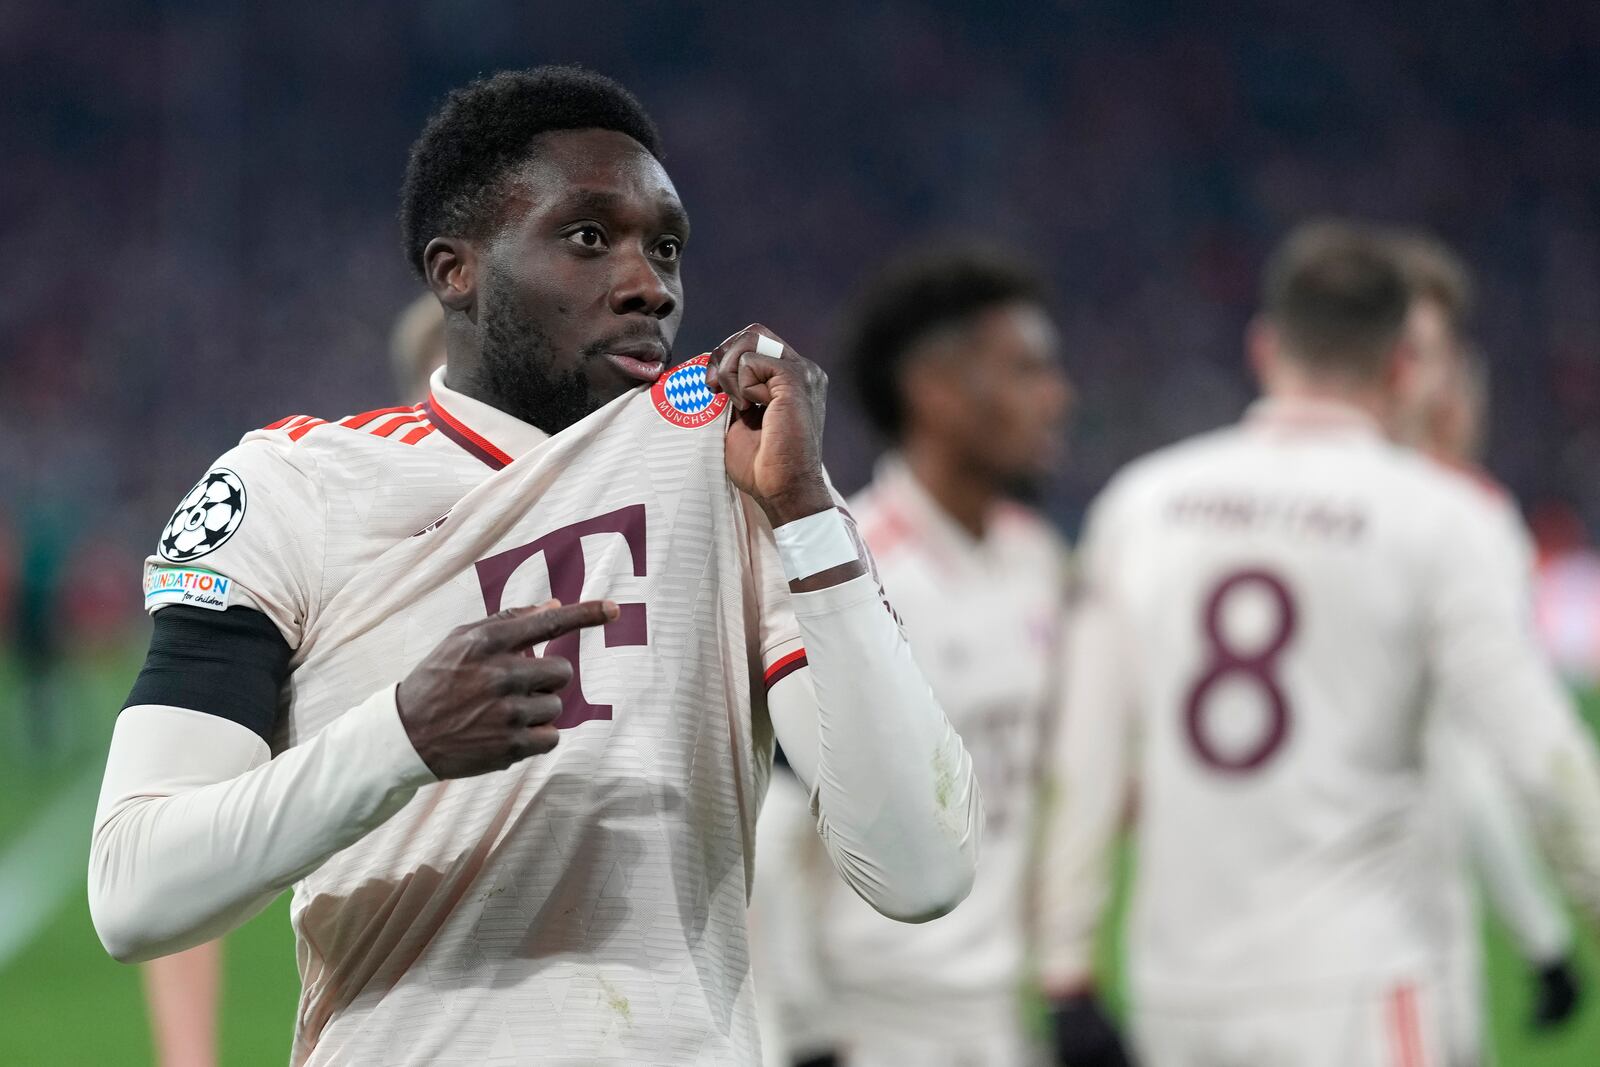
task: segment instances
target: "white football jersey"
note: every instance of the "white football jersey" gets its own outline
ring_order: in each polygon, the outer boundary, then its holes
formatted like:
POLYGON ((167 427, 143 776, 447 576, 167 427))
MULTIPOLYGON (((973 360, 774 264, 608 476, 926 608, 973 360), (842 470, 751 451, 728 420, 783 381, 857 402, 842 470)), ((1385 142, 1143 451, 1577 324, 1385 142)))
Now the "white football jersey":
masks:
POLYGON ((1029 904, 1028 894, 1047 716, 1056 710, 1055 673, 1066 587, 1064 546, 1046 522, 1018 504, 997 505, 981 542, 957 525, 923 489, 902 460, 888 456, 878 464, 874 479, 848 505, 877 565, 883 587, 903 623, 917 661, 971 757, 985 801, 984 844, 972 893, 953 913, 917 927, 893 922, 876 913, 837 878, 829 879, 833 898, 823 910, 820 944, 835 985, 849 995, 959 1005, 968 998, 1014 997, 1021 979, 1029 904))
MULTIPOLYGON (((762 994, 783 1002, 785 1010, 822 1016, 787 1020, 787 1031, 830 1033, 863 1053, 868 1025, 957 1042, 1018 1040, 1024 1023, 1017 996, 1021 986, 1046 717, 1057 707, 1055 677, 1065 590, 1063 545, 1043 520, 1018 505, 997 506, 984 540, 976 540, 946 515, 897 457, 880 461, 874 481, 848 503, 850 512, 877 565, 880 580, 909 637, 915 658, 971 757, 985 801, 986 819, 974 888, 958 909, 926 924, 906 926, 879 915, 833 872, 815 835, 797 827, 791 837, 802 846, 758 856, 767 890, 761 931, 770 941, 759 977, 762 994), (784 908, 776 895, 793 891, 806 898, 784 908), (809 944, 815 958, 796 959, 799 944, 809 944), (804 931, 774 928, 805 921, 804 931)), ((804 823, 811 817, 798 809, 786 816, 804 823)))
POLYGON ((1063 757, 1074 768, 1050 844, 1047 967, 1058 975, 1086 971, 1094 913, 1103 899, 1106 846, 1121 811, 1125 773, 1137 778, 1137 881, 1127 938, 1134 994, 1144 1003, 1238 1002, 1239 997, 1437 974, 1450 918, 1437 907, 1440 879, 1457 875, 1422 768, 1428 714, 1454 715, 1498 755, 1511 778, 1535 805, 1555 857, 1592 912, 1600 915, 1600 788, 1593 748, 1536 647, 1505 520, 1463 476, 1387 442, 1368 418, 1341 405, 1258 403, 1243 423, 1158 452, 1121 473, 1095 504, 1084 541, 1082 601, 1073 625, 1063 757))
POLYGON ((301 743, 410 669, 454 627, 506 608, 548 600, 615 599, 622 615, 606 626, 559 638, 537 651, 572 660, 558 748, 497 773, 424 786, 396 816, 295 883, 292 911, 302 985, 293 1057, 294 1064, 749 1064, 758 1058, 745 929, 753 825, 770 767, 771 735, 761 690, 764 667, 779 675, 804 661, 770 527, 725 476, 725 398, 705 390, 703 358, 677 367, 652 388, 625 395, 554 438, 444 387, 439 373, 427 404, 328 423, 293 419, 245 437, 186 500, 147 566, 147 601, 220 608, 243 603, 269 614, 294 651, 274 751, 301 743))

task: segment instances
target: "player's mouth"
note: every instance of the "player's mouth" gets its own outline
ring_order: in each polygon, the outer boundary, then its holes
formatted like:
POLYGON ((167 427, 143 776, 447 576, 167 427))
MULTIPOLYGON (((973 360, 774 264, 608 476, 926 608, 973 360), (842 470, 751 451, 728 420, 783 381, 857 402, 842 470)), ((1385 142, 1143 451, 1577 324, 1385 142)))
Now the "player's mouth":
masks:
POLYGON ((645 383, 653 383, 660 378, 665 369, 666 351, 664 345, 654 342, 632 344, 610 348, 603 353, 605 359, 626 376, 645 383))

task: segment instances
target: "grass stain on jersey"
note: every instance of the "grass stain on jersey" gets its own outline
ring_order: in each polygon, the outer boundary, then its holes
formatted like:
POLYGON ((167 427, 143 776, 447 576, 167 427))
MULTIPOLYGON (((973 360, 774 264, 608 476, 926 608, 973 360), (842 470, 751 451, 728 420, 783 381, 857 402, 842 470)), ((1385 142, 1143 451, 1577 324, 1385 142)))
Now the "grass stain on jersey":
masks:
POLYGON ((955 768, 951 766, 949 758, 943 749, 937 749, 933 755, 932 769, 934 776, 935 800, 940 811, 948 813, 956 790, 955 768))
POLYGON ((630 1000, 616 987, 604 977, 598 977, 607 1004, 618 1017, 627 1025, 631 1026, 632 1021, 630 1000))

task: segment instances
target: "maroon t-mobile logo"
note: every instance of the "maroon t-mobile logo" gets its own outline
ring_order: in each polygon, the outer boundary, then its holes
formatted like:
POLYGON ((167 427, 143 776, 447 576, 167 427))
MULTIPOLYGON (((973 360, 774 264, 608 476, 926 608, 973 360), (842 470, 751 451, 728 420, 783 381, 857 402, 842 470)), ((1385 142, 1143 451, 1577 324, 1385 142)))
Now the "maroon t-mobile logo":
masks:
MULTIPOLYGON (((602 534, 620 535, 628 546, 634 576, 643 577, 646 572, 646 516, 643 504, 635 504, 552 531, 529 543, 497 554, 475 564, 488 615, 502 610, 504 592, 509 579, 528 559, 543 554, 551 596, 569 604, 581 600, 586 578, 582 538, 602 534)), ((554 725, 566 729, 592 719, 612 719, 612 705, 591 704, 583 694, 581 678, 580 632, 572 632, 549 641, 545 654, 567 658, 572 664, 572 680, 562 693, 563 712, 554 725)), ((606 647, 646 645, 648 635, 646 609, 644 603, 621 603, 619 617, 603 626, 606 647)))

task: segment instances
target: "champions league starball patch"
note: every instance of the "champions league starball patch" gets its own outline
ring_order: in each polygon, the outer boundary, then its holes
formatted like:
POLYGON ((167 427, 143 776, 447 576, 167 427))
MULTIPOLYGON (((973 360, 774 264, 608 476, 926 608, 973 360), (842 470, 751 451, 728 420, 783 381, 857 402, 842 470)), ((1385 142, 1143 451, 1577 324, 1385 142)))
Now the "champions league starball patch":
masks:
POLYGON ((709 354, 702 354, 672 369, 655 382, 650 391, 656 411, 667 421, 680 427, 693 428, 702 426, 715 420, 724 410, 729 398, 725 393, 713 393, 706 384, 706 373, 710 358, 709 354))
POLYGON ((162 534, 158 546, 159 555, 170 562, 185 563, 206 555, 225 544, 242 523, 246 505, 246 491, 242 478, 230 469, 217 467, 207 473, 181 501, 162 534))

